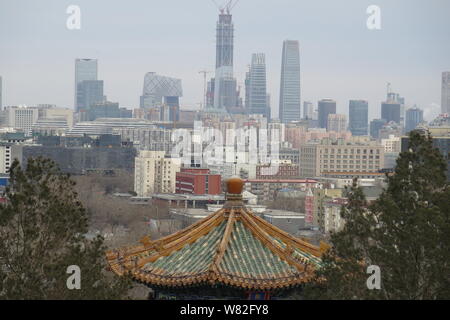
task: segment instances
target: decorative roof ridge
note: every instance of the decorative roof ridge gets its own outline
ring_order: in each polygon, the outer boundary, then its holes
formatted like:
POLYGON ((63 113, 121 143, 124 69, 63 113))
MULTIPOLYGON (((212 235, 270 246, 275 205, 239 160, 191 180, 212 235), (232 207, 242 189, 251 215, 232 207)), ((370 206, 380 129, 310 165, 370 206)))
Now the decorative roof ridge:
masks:
POLYGON ((135 267, 139 268, 150 262, 153 262, 163 256, 168 256, 173 252, 178 250, 182 248, 186 245, 194 242, 201 237, 209 233, 213 229, 219 225, 220 223, 224 221, 224 217, 223 212, 219 212, 222 214, 214 215, 214 219, 206 221, 182 236, 172 241, 167 244, 162 246, 160 250, 155 254, 140 260, 135 267))
POLYGON ((271 224, 267 221, 253 213, 250 209, 248 214, 251 214, 254 219, 261 225, 264 230, 268 230, 267 234, 276 236, 282 240, 287 243, 294 243, 298 249, 307 251, 317 257, 321 256, 323 252, 320 247, 314 245, 306 241, 299 239, 280 229, 271 224))
POLYGON ((244 211, 241 215, 241 219, 245 226, 247 228, 264 244, 276 255, 281 259, 288 263, 290 265, 292 265, 301 273, 306 271, 306 267, 298 261, 289 255, 287 253, 284 248, 280 247, 279 244, 275 243, 266 231, 257 224, 252 222, 252 217, 249 213, 244 211))
POLYGON ((216 251, 216 256, 208 269, 208 271, 213 273, 217 275, 216 276, 215 278, 219 276, 219 271, 218 271, 220 263, 221 263, 226 250, 227 250, 230 238, 233 231, 234 224, 236 220, 235 210, 233 209, 232 208, 228 217, 227 225, 222 239, 216 251))
POLYGON ((106 254, 107 259, 111 268, 121 274, 125 273, 124 267, 130 271, 147 263, 157 260, 161 256, 169 254, 174 251, 174 247, 173 243, 183 239, 183 241, 175 246, 175 248, 182 247, 188 242, 201 236, 207 233, 217 225, 217 221, 224 219, 223 215, 224 211, 222 208, 215 213, 193 224, 186 228, 175 233, 159 239, 151 241, 147 236, 141 239, 142 244, 129 247, 124 247, 113 250, 107 251, 106 254), (152 249, 156 251, 152 255, 139 259, 136 256, 152 249), (196 237, 196 232, 200 235, 196 237), (211 221, 215 221, 215 223, 211 223, 211 221), (170 247, 166 245, 171 244, 170 247))
POLYGON ((174 233, 158 239, 145 242, 147 237, 147 236, 142 238, 140 241, 142 243, 146 242, 148 247, 157 242, 172 242, 176 240, 184 235, 189 232, 212 219, 216 218, 217 216, 222 215, 224 210, 222 209, 221 209, 216 212, 196 222, 185 228, 174 233))

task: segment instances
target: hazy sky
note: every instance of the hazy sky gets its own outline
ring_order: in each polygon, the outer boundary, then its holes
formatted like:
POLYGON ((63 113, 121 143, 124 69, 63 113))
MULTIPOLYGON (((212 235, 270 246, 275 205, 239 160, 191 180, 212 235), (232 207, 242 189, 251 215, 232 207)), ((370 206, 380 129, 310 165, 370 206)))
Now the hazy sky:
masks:
MULTIPOLYGON (((215 63, 215 27, 218 11, 212 0, 129 0, 125 1, 97 0, 0 0, 0 74, 3 78, 3 105, 32 105, 47 103, 65 107, 73 107, 75 58, 99 58, 99 79, 105 80, 105 93, 110 101, 118 101, 122 106, 138 107, 145 73, 151 71, 182 79, 184 92, 182 102, 183 108, 197 108, 202 99, 203 77, 198 71, 206 69, 213 71, 215 63), (66 10, 69 5, 78 5, 81 9, 81 30, 67 30, 66 23, 68 16, 66 10)), ((302 101, 309 100, 315 103, 321 98, 332 98, 338 101, 338 113, 348 113, 348 99, 369 99, 369 118, 380 117, 380 102, 385 98, 387 81, 391 83, 394 91, 405 97, 408 107, 416 104, 426 110, 426 116, 440 105, 440 80, 442 71, 450 70, 450 1, 446 0, 263 0, 240 0, 233 11, 235 30, 234 70, 239 83, 243 86, 244 77, 253 52, 265 52, 268 74, 268 90, 271 95, 272 115, 278 116, 279 85, 282 42, 286 39, 300 40, 302 101), (366 26, 368 5, 378 5, 381 9, 381 30, 369 30, 366 26)))

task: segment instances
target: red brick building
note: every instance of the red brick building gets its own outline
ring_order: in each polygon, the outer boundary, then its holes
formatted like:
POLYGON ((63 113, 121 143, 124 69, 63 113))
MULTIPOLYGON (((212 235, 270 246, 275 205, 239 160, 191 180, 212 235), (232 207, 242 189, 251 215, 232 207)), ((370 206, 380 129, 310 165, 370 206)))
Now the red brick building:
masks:
POLYGON ((198 194, 222 194, 221 176, 216 174, 211 174, 209 169, 189 168, 182 168, 181 171, 176 173, 176 193, 198 194))

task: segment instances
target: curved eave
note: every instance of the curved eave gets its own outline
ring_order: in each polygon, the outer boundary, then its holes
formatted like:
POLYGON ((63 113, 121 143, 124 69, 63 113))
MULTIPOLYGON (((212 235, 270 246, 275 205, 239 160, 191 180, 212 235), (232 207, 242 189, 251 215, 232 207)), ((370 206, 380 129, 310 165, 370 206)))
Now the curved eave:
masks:
POLYGON ((182 230, 166 237, 151 242, 147 237, 141 239, 141 244, 107 252, 107 259, 111 270, 118 275, 128 274, 134 279, 152 286, 176 287, 191 286, 204 284, 215 285, 223 285, 245 289, 262 290, 270 290, 287 288, 299 285, 310 280, 314 271, 318 266, 323 249, 292 236, 252 213, 242 206, 226 207, 182 230), (198 243, 198 250, 204 250, 204 244, 201 248, 197 240, 215 233, 215 238, 212 246, 208 241, 208 250, 214 253, 203 263, 210 266, 198 272, 180 272, 169 258, 184 248, 191 248, 198 243), (159 263, 155 264, 161 257, 165 261, 169 261, 168 269, 158 267, 159 263), (247 262, 254 270, 240 268, 247 262), (278 269, 271 267, 270 262, 278 264, 278 269), (256 255, 260 264, 250 258, 256 255), (257 242, 259 247, 251 247, 257 242), (258 253, 251 252, 252 248, 258 253), (240 247, 236 248, 238 242, 240 247))

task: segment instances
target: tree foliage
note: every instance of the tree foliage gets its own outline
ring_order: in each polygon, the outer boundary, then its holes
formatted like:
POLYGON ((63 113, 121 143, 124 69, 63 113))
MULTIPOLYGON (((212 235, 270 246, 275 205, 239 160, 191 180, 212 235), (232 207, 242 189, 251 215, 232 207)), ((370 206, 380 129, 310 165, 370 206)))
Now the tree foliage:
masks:
POLYGON ((103 240, 100 236, 93 239, 86 237, 88 221, 87 215, 74 190, 74 183, 68 175, 62 174, 51 160, 40 158, 30 158, 25 169, 15 160, 10 170, 10 180, 5 194, 6 202, 0 206, 0 298, 7 299, 118 299, 124 297, 130 285, 129 280, 115 277, 105 273, 105 261, 103 240), (81 269, 81 289, 69 290, 66 283, 71 274, 67 274, 67 268, 73 264, 81 269))
POLYGON ((446 163, 439 151, 433 147, 431 137, 412 131, 409 138, 409 150, 400 154, 397 163, 394 174, 387 177, 387 187, 378 199, 371 204, 367 203, 361 189, 354 183, 349 192, 349 204, 342 208, 341 214, 346 223, 342 231, 336 233, 331 236, 332 249, 323 256, 324 266, 316 274, 316 279, 305 288, 305 297, 311 299, 450 299, 450 188, 446 180, 446 163), (368 265, 379 265, 381 273, 381 289, 368 290, 366 282, 370 275, 366 273, 368 265))

